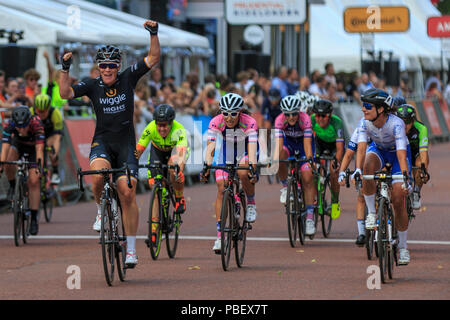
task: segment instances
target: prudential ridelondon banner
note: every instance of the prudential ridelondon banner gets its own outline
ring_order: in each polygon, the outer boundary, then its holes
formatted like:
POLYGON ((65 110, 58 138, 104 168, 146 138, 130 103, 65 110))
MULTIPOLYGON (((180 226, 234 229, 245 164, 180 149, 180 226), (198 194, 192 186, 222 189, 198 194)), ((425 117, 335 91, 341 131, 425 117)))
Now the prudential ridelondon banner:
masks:
POLYGON ((226 5, 225 9, 226 13, 226 18, 229 24, 239 25, 258 24, 302 24, 306 18, 306 0, 225 0, 226 5))

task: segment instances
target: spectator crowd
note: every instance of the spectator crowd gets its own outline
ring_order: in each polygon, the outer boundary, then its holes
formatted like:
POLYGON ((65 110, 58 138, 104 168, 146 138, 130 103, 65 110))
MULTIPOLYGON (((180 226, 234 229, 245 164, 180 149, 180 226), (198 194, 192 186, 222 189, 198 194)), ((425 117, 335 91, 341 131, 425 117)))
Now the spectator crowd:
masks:
MULTIPOLYGON (((308 76, 300 77, 297 69, 281 66, 276 69, 272 77, 260 73, 254 69, 243 70, 237 74, 235 82, 230 76, 223 74, 208 74, 201 82, 196 72, 190 72, 178 86, 175 82, 175 77, 169 75, 164 78, 161 68, 155 68, 139 81, 135 89, 135 124, 139 133, 152 118, 152 113, 155 106, 165 102, 172 105, 179 114, 200 115, 213 116, 217 114, 220 98, 226 93, 231 92, 241 94, 250 112, 263 114, 264 105, 273 98, 268 91, 279 93, 280 98, 303 91, 334 102, 353 100, 359 101, 361 93, 372 87, 380 88, 388 92, 394 97, 400 96, 409 97, 412 93, 407 83, 407 79, 401 79, 399 86, 387 87, 385 78, 373 72, 358 74, 335 75, 333 63, 326 63, 323 72, 315 70, 308 76)), ((56 70, 50 62, 48 53, 44 52, 44 57, 47 61, 48 77, 49 81, 45 84, 38 83, 41 76, 36 69, 28 69, 20 78, 7 78, 4 72, 0 70, 0 107, 2 111, 2 119, 8 118, 9 110, 19 105, 32 106, 34 97, 40 93, 47 93, 52 99, 51 105, 61 110, 66 115, 76 115, 81 116, 88 115, 87 111, 90 105, 89 99, 85 97, 68 101, 60 97, 58 81, 60 74, 60 70, 56 70)), ((425 87, 427 99, 433 97, 450 99, 450 85, 444 89, 438 72, 427 79, 425 87)), ((89 77, 94 79, 100 75, 98 67, 94 65, 91 69, 89 77)), ((73 84, 77 83, 78 79, 72 78, 73 84)))

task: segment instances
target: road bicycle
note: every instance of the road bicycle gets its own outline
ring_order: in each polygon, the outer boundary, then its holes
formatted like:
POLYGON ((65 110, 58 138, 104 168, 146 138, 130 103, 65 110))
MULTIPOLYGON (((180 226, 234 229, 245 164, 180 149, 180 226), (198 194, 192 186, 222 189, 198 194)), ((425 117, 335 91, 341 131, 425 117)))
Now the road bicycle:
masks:
POLYGON ((256 174, 252 166, 242 166, 227 163, 226 165, 208 165, 205 163, 203 169, 203 173, 210 169, 216 169, 228 171, 228 178, 225 182, 225 188, 223 192, 223 197, 220 218, 221 246, 220 252, 215 252, 221 255, 222 266, 224 271, 228 271, 231 252, 234 248, 236 264, 239 268, 243 267, 246 246, 247 232, 252 229, 251 223, 246 220, 246 197, 239 178, 237 174, 237 170, 249 170, 252 177, 256 174))
POLYGON ((395 220, 391 200, 391 193, 392 181, 396 179, 402 179, 406 185, 408 178, 405 174, 399 175, 391 175, 392 164, 386 163, 385 170, 376 171, 374 175, 363 175, 364 180, 376 180, 376 193, 377 223, 375 231, 375 238, 378 255, 381 279, 384 284, 389 276, 391 280, 393 277, 394 265, 398 265, 397 256, 398 247, 397 246, 397 230, 395 227, 395 220))
MULTIPOLYGON (((326 149, 321 156, 316 157, 316 167, 315 174, 317 186, 317 204, 314 209, 317 211, 315 224, 317 225, 317 217, 320 217, 322 228, 323 237, 328 238, 331 230, 333 220, 331 217, 331 210, 332 206, 331 195, 331 188, 330 173, 328 172, 329 168, 330 161, 332 161, 332 166, 336 171, 337 165, 337 161, 336 157, 331 155, 326 149)), ((310 236, 312 240, 313 236, 310 236)))
POLYGON ((12 209, 14 217, 14 241, 16 246, 20 246, 20 239, 21 237, 23 242, 25 245, 28 241, 30 227, 30 223, 31 217, 27 213, 29 208, 28 187, 28 172, 31 166, 39 166, 39 164, 35 162, 30 162, 26 160, 26 155, 17 161, 8 161, 0 162, 0 164, 13 165, 17 166, 15 178, 15 186, 12 201, 12 209))
POLYGON ((174 258, 177 250, 180 230, 182 222, 181 215, 175 213, 175 205, 176 201, 174 188, 169 178, 169 169, 175 170, 175 174, 179 173, 179 165, 169 165, 163 164, 159 161, 156 161, 152 164, 140 164, 139 168, 156 169, 155 181, 151 192, 150 199, 148 222, 148 236, 145 242, 150 250, 150 253, 153 260, 157 260, 161 247, 162 235, 165 234, 166 247, 169 258, 174 258), (153 213, 155 209, 158 211, 156 221, 153 213))
POLYGON ((116 169, 107 169, 83 171, 79 167, 78 172, 79 190, 84 193, 83 176, 88 175, 102 175, 104 183, 100 199, 101 209, 101 222, 100 239, 99 244, 101 244, 103 267, 106 281, 109 286, 113 285, 115 264, 117 263, 117 269, 120 281, 125 281, 127 268, 134 268, 134 265, 129 267, 125 265, 126 253, 126 235, 123 223, 123 216, 122 209, 115 182, 111 181, 110 174, 126 172, 128 186, 131 190, 132 186, 130 176, 130 170, 125 163, 124 167, 116 169))
POLYGON ((297 235, 301 245, 304 245, 305 241, 306 223, 306 211, 304 193, 302 186, 300 170, 302 163, 308 160, 306 157, 300 157, 300 152, 295 151, 294 155, 285 160, 279 160, 279 162, 284 162, 288 163, 288 184, 287 188, 285 209, 287 221, 289 240, 291 247, 295 247, 296 245, 297 235))

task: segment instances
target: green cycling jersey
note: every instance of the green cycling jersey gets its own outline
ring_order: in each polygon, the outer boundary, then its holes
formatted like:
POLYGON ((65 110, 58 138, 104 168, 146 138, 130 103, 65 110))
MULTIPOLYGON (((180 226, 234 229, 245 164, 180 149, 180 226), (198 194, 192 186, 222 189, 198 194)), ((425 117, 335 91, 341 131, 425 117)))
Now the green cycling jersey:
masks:
POLYGON ((419 153, 419 152, 428 150, 428 131, 425 125, 416 119, 411 129, 407 135, 410 144, 411 152, 411 153, 413 157, 417 157, 419 153))
POLYGON ((342 121, 339 117, 335 115, 331 115, 330 124, 325 128, 320 127, 316 120, 316 116, 314 113, 311 117, 312 128, 314 132, 316 137, 323 141, 327 143, 341 142, 344 143, 344 134, 342 121))
POLYGON ((149 123, 143 132, 138 142, 137 149, 143 151, 148 145, 152 140, 152 144, 158 149, 165 152, 171 151, 175 147, 182 147, 188 149, 188 144, 187 140, 186 131, 183 125, 178 122, 174 120, 170 131, 168 135, 164 138, 158 133, 156 126, 156 122, 154 120, 149 123))

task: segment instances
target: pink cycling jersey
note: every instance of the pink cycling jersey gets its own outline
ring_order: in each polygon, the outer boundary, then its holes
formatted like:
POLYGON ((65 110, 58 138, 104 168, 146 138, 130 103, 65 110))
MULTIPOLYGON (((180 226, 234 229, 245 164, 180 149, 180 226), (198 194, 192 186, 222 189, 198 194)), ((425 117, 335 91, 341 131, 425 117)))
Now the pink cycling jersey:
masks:
POLYGON ((216 141, 218 136, 222 136, 225 141, 232 139, 234 143, 234 141, 239 142, 248 138, 248 142, 253 143, 257 142, 257 129, 258 131, 256 120, 247 114, 241 113, 238 124, 236 128, 227 128, 223 115, 221 114, 218 115, 211 120, 208 129, 208 141, 216 141), (236 141, 234 137, 237 137, 236 141))
POLYGON ((300 138, 312 138, 313 135, 311 123, 311 120, 308 114, 300 111, 298 122, 294 126, 290 126, 284 114, 283 113, 279 114, 275 120, 276 137, 279 138, 284 136, 287 138, 299 139, 300 138))

